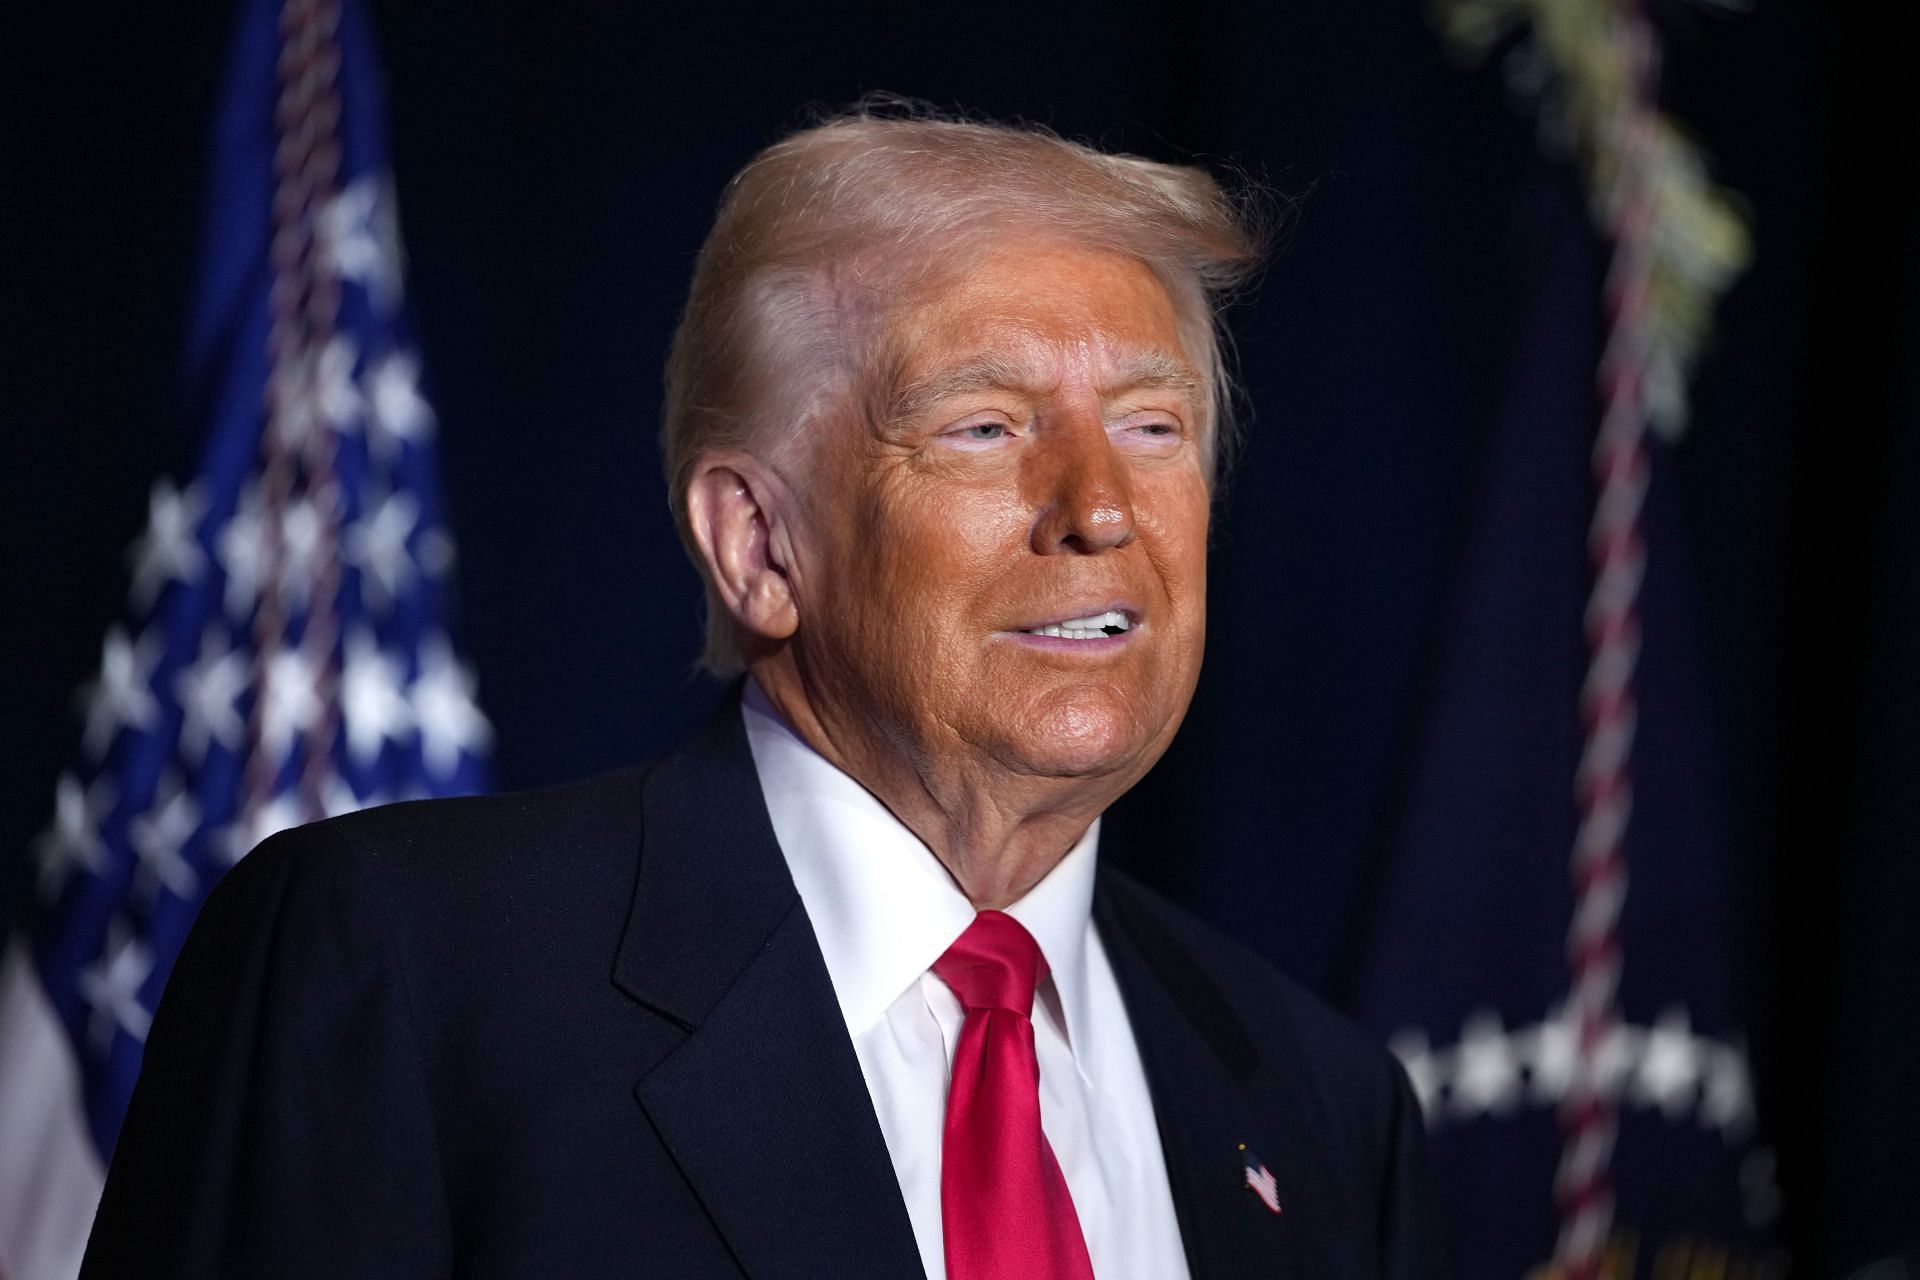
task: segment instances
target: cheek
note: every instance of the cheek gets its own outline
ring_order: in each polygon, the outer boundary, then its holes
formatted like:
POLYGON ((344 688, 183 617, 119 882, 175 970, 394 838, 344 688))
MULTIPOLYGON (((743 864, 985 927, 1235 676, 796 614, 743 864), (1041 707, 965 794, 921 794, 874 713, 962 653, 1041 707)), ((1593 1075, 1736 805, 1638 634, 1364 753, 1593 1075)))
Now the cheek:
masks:
POLYGON ((1024 549, 1025 509, 1013 496, 989 490, 945 484, 907 484, 902 484, 873 503, 867 523, 877 551, 889 557, 890 566, 907 590, 957 604, 973 588, 993 577, 1024 549))
POLYGON ((1136 515, 1148 537, 1149 547, 1170 596, 1184 610, 1197 607, 1204 599, 1211 498, 1202 481, 1197 477, 1172 481, 1152 495, 1152 501, 1136 503, 1136 515))
POLYGON ((1008 560, 1008 540, 1019 541, 1018 522, 1008 519, 1007 504, 990 496, 905 483, 875 487, 853 506, 853 519, 840 518, 846 534, 832 563, 826 565, 829 588, 841 598, 826 603, 834 612, 857 620, 856 627, 874 648, 921 657, 961 644, 983 624, 980 602, 1008 560))

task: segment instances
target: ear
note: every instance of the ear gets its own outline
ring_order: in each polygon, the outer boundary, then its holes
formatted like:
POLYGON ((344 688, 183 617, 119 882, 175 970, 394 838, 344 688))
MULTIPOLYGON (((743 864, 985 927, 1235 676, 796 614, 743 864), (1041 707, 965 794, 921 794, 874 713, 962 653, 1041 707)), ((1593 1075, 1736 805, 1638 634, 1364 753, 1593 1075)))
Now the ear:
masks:
POLYGON ((798 613, 787 569, 789 546, 783 502, 789 495, 776 476, 755 459, 741 454, 712 454, 697 461, 686 497, 690 528, 717 594, 737 624, 749 633, 773 641, 788 639, 798 629, 798 613))

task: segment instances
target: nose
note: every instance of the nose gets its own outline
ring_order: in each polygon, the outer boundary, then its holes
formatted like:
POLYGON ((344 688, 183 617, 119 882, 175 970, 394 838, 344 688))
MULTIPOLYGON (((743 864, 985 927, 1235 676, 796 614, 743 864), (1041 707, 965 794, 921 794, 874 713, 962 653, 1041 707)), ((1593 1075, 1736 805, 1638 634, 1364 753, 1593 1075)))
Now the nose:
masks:
POLYGON ((1038 554, 1091 554, 1124 546, 1135 538, 1136 526, 1128 473, 1097 414, 1076 414, 1071 421, 1057 421, 1031 456, 1029 470, 1030 489, 1037 509, 1032 531, 1032 549, 1038 554))

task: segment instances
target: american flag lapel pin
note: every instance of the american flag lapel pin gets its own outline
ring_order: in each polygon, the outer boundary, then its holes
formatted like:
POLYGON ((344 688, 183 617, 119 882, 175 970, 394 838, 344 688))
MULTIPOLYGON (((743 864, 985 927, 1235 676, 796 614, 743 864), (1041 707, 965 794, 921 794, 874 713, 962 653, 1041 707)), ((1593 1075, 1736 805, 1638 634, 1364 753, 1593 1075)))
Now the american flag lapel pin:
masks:
POLYGON ((1284 1211, 1278 1199, 1276 1181, 1273 1175, 1251 1150, 1244 1144, 1238 1144, 1243 1160, 1245 1184, 1273 1214, 1279 1215, 1284 1211))

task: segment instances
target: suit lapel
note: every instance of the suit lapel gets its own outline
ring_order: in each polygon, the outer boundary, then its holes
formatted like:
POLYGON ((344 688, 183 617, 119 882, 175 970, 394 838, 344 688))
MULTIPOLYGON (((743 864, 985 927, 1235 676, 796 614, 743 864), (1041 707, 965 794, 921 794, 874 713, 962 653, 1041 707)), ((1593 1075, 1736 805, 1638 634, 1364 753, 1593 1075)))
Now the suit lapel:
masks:
POLYGON ((1314 1128, 1303 1109, 1310 1090, 1304 1081, 1254 1097, 1253 1086, 1261 1067, 1256 1049, 1231 1005, 1182 944, 1162 925, 1132 886, 1103 871, 1095 898, 1095 918, 1121 989, 1148 1078, 1189 1268, 1195 1280, 1253 1275, 1306 1278, 1334 1274, 1315 1265, 1322 1254, 1314 1238, 1314 1202, 1319 1198, 1308 1153, 1314 1128), (1247 1185, 1242 1144, 1275 1176, 1282 1213, 1273 1213, 1247 1185))
POLYGON ((613 979, 627 994, 686 1032, 686 1040, 635 1084, 636 1098, 746 1273, 756 1278, 860 1273, 920 1275, 919 1255, 894 1172, 816 940, 773 836, 735 699, 726 703, 700 739, 654 768, 646 782, 639 881, 613 979))

